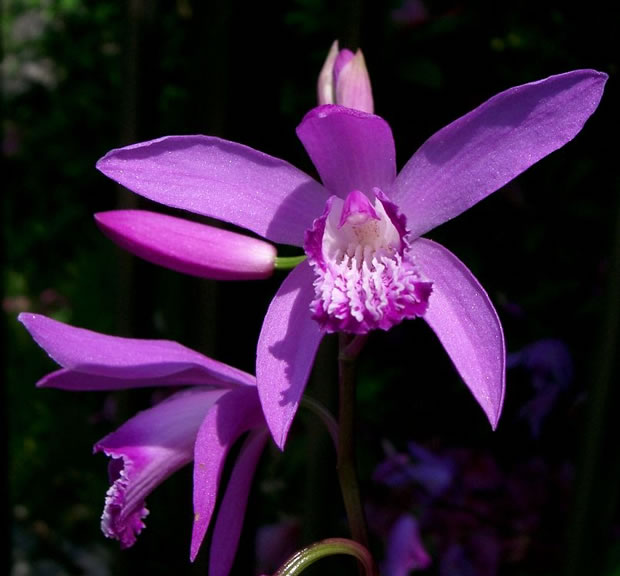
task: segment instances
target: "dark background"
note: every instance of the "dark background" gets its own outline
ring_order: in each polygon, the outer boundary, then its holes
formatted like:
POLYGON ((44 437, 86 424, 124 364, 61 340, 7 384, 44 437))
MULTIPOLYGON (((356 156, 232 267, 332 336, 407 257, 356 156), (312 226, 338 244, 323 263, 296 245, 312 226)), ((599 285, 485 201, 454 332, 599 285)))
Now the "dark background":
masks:
MULTIPOLYGON (((95 161, 111 148, 168 134, 206 133, 238 141, 286 160, 312 173, 312 167, 293 131, 305 112, 316 104, 316 78, 333 39, 350 48, 362 47, 373 84, 376 111, 392 125, 401 167, 426 137, 503 89, 575 68, 595 68, 611 75, 601 106, 574 141, 462 216, 430 234, 465 261, 492 297, 504 326, 509 353, 545 339, 556 339, 570 352, 574 377, 563 384, 539 434, 533 434, 519 411, 535 395, 529 370, 519 367, 508 372, 506 405, 498 430, 493 433, 429 329, 421 322, 407 322, 386 334, 372 334, 360 370, 360 468, 365 496, 379 506, 394 507, 394 498, 372 480, 372 470, 383 457, 386 442, 403 452, 411 440, 444 455, 493 463, 495 484, 460 502, 492 502, 489 514, 474 512, 473 530, 492 531, 499 556, 491 569, 473 561, 470 574, 549 575, 620 574, 620 521, 617 502, 620 483, 618 361, 620 258, 620 182, 618 178, 618 13, 599 0, 584 3, 427 0, 423 17, 404 16, 399 2, 303 0, 247 3, 143 0, 89 2, 82 0, 2 1, 3 142, 2 183, 4 377, 0 401, 2 436, 2 505, 11 536, 0 571, 14 575, 206 574, 207 546, 194 566, 188 560, 191 519, 191 475, 181 471, 151 496, 147 527, 133 549, 121 553, 97 528, 107 485, 105 458, 91 455, 93 443, 154 399, 150 392, 74 394, 34 389, 34 383, 54 367, 14 318, 25 309, 95 330, 134 337, 173 339, 251 372, 262 316, 282 277, 263 282, 221 284, 185 277, 125 255, 97 231, 91 214, 117 207, 161 208, 120 190, 95 170, 95 161), (515 484, 526 503, 507 507, 515 484)), ((312 419, 301 415, 284 458, 270 449, 258 473, 235 573, 253 574, 255 530, 265 523, 302 518, 299 543, 344 534, 332 451, 312 419)), ((451 526, 454 501, 429 511, 421 535, 434 561, 425 574, 439 574, 444 546, 440 526, 451 526)), ((334 405, 334 342, 326 341, 310 392, 334 405)), ((380 534, 372 541, 378 558, 383 554, 380 534)))

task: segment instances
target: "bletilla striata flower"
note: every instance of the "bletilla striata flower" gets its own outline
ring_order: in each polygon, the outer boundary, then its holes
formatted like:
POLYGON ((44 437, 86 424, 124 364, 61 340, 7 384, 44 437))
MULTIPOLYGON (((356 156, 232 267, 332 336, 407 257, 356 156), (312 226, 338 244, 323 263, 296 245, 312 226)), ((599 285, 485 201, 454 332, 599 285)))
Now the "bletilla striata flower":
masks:
POLYGON ((233 564, 254 472, 269 436, 253 376, 204 356, 175 342, 160 340, 141 340, 109 336, 64 324, 41 315, 23 313, 18 317, 34 339, 62 368, 44 377, 36 386, 69 390, 115 390, 143 387, 187 387, 130 419, 117 430, 96 443, 94 450, 110 456, 109 471, 111 486, 107 493, 101 524, 102 530, 107 537, 118 540, 123 548, 132 546, 144 526, 144 518, 149 514, 144 501, 154 489, 178 469, 194 460, 194 518, 190 558, 195 558, 213 516, 220 489, 220 481, 229 450, 246 433, 219 506, 212 537, 209 576, 227 576, 233 564))
POLYGON ((96 164, 103 173, 133 191, 165 205, 228 221, 257 233, 273 242, 303 247, 308 259, 294 269, 281 285, 266 314, 257 349, 257 385, 265 417, 277 445, 283 447, 321 340, 325 332, 342 331, 359 334, 375 329, 387 329, 406 318, 422 317, 432 328, 494 428, 497 424, 504 398, 505 350, 501 324, 487 294, 464 264, 446 248, 421 236, 470 208, 542 158, 572 140, 599 104, 607 76, 594 70, 577 70, 505 90, 427 139, 397 175, 394 143, 389 125, 377 115, 337 105, 323 105, 308 112, 296 132, 321 177, 322 185, 286 162, 235 143, 208 136, 170 136, 111 151, 96 164))

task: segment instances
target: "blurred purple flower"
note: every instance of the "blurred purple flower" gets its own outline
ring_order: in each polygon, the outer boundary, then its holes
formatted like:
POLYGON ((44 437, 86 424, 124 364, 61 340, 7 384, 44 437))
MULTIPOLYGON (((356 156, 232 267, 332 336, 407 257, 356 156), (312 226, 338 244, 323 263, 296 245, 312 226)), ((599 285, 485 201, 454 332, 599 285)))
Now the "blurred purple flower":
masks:
POLYGON ((416 443, 411 442, 408 444, 409 454, 396 452, 392 449, 385 460, 378 465, 373 474, 373 481, 391 487, 397 487, 414 483, 424 488, 428 493, 434 497, 438 496, 448 488, 453 481, 454 473, 454 466, 450 459, 438 456, 416 443))
POLYGON ((154 201, 227 221, 251 230, 273 242, 303 246, 309 261, 298 265, 283 282, 266 314, 257 348, 257 385, 265 417, 276 443, 282 448, 299 404, 320 341, 326 332, 365 333, 375 328, 385 330, 407 318, 424 317, 437 336, 493 427, 497 425, 503 403, 505 380, 505 350, 501 324, 487 294, 469 270, 446 248, 421 236, 441 224, 457 216, 575 137, 599 103, 607 75, 591 70, 577 70, 506 90, 436 133, 412 157, 397 176, 392 130, 381 117, 348 108, 326 104, 307 113, 296 131, 320 175, 323 185, 289 164, 239 144, 207 136, 169 136, 111 151, 97 163, 98 169, 117 182, 154 201))
POLYGON ((538 437, 544 420, 551 411, 557 400, 561 391, 567 388, 572 383, 574 372, 572 358, 569 350, 565 343, 559 340, 551 339, 545 339, 536 341, 517 352, 509 354, 507 358, 507 368, 522 367, 531 374, 531 384, 534 391, 533 397, 520 408, 519 416, 528 422, 532 436, 538 437))
POLYGON ((18 317, 34 339, 62 368, 44 377, 36 386, 73 390, 113 390, 157 386, 189 386, 149 409, 142 411, 96 444, 94 450, 110 457, 109 474, 112 484, 107 493, 102 518, 102 530, 107 537, 117 539, 123 548, 132 546, 144 526, 144 519, 148 514, 144 499, 162 482, 181 467, 194 461, 194 521, 191 545, 191 560, 195 558, 213 516, 224 466, 229 450, 242 435, 249 433, 242 444, 220 504, 212 538, 209 571, 210 576, 226 576, 229 572, 236 552, 252 480, 260 456, 268 439, 268 431, 262 414, 254 377, 236 369, 208 358, 175 342, 160 340, 140 340, 109 336, 70 326, 40 315, 24 313, 18 317))
POLYGON ((382 569, 382 573, 386 576, 407 576, 411 571, 424 570, 431 564, 431 559, 422 542, 417 521, 410 515, 404 514, 397 519, 390 531, 386 548, 386 555, 382 569))

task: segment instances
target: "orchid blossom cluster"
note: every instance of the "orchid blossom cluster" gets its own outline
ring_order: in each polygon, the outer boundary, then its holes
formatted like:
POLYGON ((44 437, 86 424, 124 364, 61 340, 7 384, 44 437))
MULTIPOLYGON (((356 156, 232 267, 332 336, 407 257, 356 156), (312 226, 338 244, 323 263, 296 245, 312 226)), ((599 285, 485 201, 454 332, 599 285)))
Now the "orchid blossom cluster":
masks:
MULTIPOLYGON (((234 559, 253 475, 269 436, 283 451, 322 337, 331 332, 341 333, 341 362, 353 362, 370 330, 387 330, 407 319, 423 318, 433 330, 494 429, 497 425, 504 398, 506 357, 502 326, 487 293, 466 266, 450 250, 422 236, 476 204, 544 157, 573 139, 599 104, 607 75, 593 70, 576 70, 506 90, 437 132, 398 170, 390 125, 375 113, 370 81, 361 51, 340 50, 334 43, 318 79, 318 106, 306 113, 296 132, 320 176, 320 182, 284 161, 243 145, 210 136, 169 136, 109 151, 96 165, 102 173, 137 194, 165 205, 241 226, 267 241, 163 214, 137 210, 118 210, 94 215, 98 225, 113 241, 139 257, 183 273, 218 280, 265 279, 277 269, 290 270, 267 310, 257 346, 255 377, 170 341, 129 339, 99 334, 25 312, 19 318, 36 342, 62 367, 39 381, 38 386, 74 390, 117 390, 151 385, 182 388, 164 401, 140 413, 94 446, 109 457, 110 482, 102 518, 102 531, 125 547, 133 546, 148 514, 144 500, 159 484, 181 467, 194 461, 194 518, 190 557, 195 559, 222 494, 211 540, 210 575, 228 575, 234 559), (227 486, 221 486, 222 473, 230 448, 243 437, 227 486), (279 258, 274 243, 298 247, 299 257, 279 258)), ((329 552, 354 555, 371 573, 376 570, 366 548, 360 504, 346 505, 355 542, 336 539, 298 552, 316 560, 329 552)), ((346 468, 346 443, 352 444, 347 395, 341 395, 339 431, 335 432, 340 467, 346 468)), ((356 500, 356 485, 340 479, 345 502, 356 500)), ((390 560, 385 566, 399 563, 393 556, 408 547, 395 541, 388 545, 390 560)), ((296 573, 290 561, 277 574, 296 573)))

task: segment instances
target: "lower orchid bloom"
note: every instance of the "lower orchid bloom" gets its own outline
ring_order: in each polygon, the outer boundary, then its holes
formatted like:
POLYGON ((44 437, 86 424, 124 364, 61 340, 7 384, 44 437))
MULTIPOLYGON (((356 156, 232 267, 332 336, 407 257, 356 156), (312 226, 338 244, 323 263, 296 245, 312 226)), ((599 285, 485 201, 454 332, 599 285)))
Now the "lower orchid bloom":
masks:
POLYGON ((213 516, 224 466, 230 448, 241 437, 246 435, 222 497, 214 527, 211 548, 209 572, 210 576, 226 576, 230 571, 235 556, 253 476, 269 435, 262 412, 253 376, 206 357, 175 342, 160 340, 143 340, 114 337, 70 326, 41 315, 22 313, 19 318, 35 340, 62 368, 44 377, 37 385, 68 390, 116 390, 139 387, 161 386, 186 387, 155 406, 139 413, 95 445, 94 450, 110 456, 109 473, 112 484, 106 496, 101 526, 105 536, 118 540, 123 548, 132 546, 145 525, 144 520, 148 513, 144 500, 154 489, 178 469, 194 460, 194 519, 190 557, 195 558, 213 516))
POLYGON ((495 429, 501 412, 505 386, 505 347, 501 324, 489 297, 468 268, 446 248, 421 236, 465 211, 547 155, 573 139, 599 104, 607 76, 594 70, 577 70, 506 90, 428 138, 397 175, 394 143, 390 127, 380 116, 336 105, 323 105, 307 113, 296 132, 320 175, 322 184, 286 162, 239 144, 207 136, 171 136, 112 150, 96 164, 99 170, 125 187, 151 200, 242 226, 274 242, 302 247, 308 259, 293 269, 276 294, 265 317, 257 349, 257 385, 266 421, 277 444, 282 449, 305 387, 321 338, 330 331, 364 334, 374 329, 386 330, 405 319, 422 317, 436 334, 456 368, 495 429))

